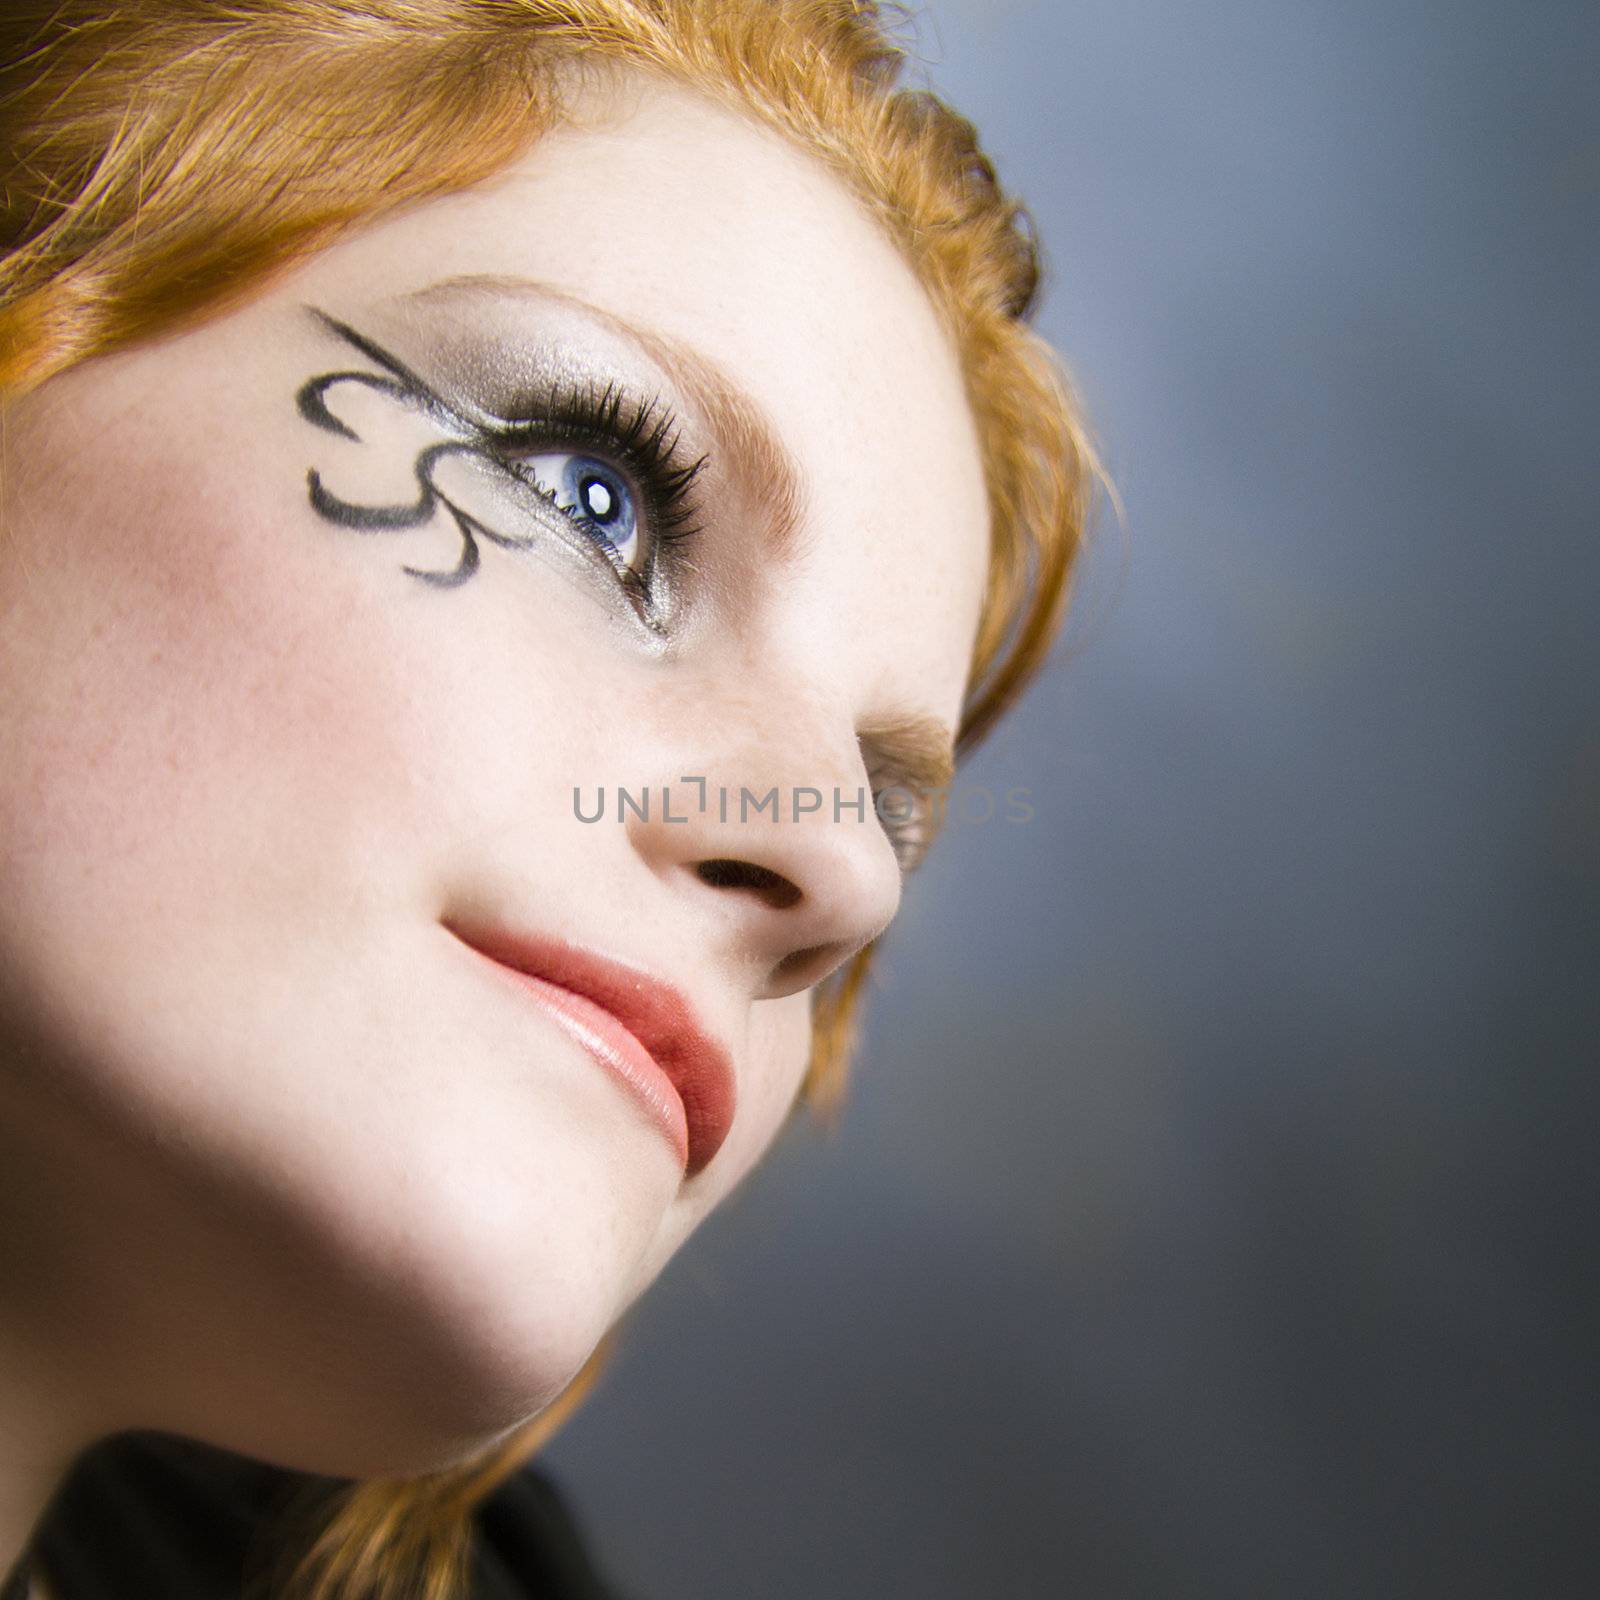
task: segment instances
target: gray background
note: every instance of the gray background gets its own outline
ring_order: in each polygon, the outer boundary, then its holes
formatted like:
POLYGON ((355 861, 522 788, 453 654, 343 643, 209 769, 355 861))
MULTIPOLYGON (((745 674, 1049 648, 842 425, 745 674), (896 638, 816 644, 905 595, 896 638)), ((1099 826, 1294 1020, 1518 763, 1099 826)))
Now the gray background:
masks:
POLYGON ((683 1251, 629 1323, 619 1362, 546 1456, 619 1585, 645 1600, 837 1600, 841 1597, 1588 1596, 1600 1593, 1592 1182, 1600 912, 1600 728, 1596 636, 1600 8, 1591 3, 943 0, 919 12, 929 78, 977 122, 1006 179, 1034 208, 1051 267, 1041 326, 1076 372, 1128 509, 1126 536, 1106 517, 1060 658, 965 781, 1033 789, 1034 822, 951 830, 913 890, 876 995, 850 1110, 836 1139, 804 1125, 683 1251))

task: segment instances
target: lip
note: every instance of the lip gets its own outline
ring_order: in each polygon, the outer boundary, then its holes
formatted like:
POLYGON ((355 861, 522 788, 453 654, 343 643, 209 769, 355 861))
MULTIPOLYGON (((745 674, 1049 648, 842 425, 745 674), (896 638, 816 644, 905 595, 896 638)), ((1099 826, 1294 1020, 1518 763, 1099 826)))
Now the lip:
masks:
POLYGON ((446 922, 445 927, 465 944, 500 967, 638 1098, 673 1143, 687 1178, 708 1166, 732 1128, 736 1101, 736 1079, 730 1054, 697 1022, 692 1007, 679 990, 643 970, 561 939, 490 925, 464 926, 446 922))

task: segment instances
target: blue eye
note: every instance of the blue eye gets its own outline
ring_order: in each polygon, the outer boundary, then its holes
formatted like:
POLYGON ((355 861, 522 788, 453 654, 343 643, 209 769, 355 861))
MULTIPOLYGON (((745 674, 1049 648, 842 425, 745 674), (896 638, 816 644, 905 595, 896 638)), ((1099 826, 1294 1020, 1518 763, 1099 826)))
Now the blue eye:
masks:
POLYGON ((620 567, 632 570, 647 553, 639 548, 639 511, 636 497, 625 475, 595 455, 571 452, 548 452, 526 456, 517 464, 523 475, 531 479, 546 497, 605 546, 607 555, 620 567))

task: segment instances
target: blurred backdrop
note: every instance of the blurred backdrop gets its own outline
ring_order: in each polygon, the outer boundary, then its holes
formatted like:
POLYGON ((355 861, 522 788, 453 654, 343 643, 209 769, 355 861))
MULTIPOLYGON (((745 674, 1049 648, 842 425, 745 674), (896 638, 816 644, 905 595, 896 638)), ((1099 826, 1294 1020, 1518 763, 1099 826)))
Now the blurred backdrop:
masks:
POLYGON ((1069 358, 1127 506, 1126 536, 1106 516, 1056 665, 967 771, 965 785, 1031 789, 1033 821, 948 829, 891 936, 840 1134, 803 1124, 678 1258, 629 1323, 618 1361, 546 1456, 618 1583, 643 1600, 1115 1600, 1119 1597, 1590 1596, 1600 1591, 1593 1156, 1600 1021, 1600 670, 1596 640, 1600 392, 1600 9, 1589 0, 1208 0, 936 0, 915 13, 926 78, 977 122, 1006 182, 1032 204, 1050 265, 1040 327, 1069 358))

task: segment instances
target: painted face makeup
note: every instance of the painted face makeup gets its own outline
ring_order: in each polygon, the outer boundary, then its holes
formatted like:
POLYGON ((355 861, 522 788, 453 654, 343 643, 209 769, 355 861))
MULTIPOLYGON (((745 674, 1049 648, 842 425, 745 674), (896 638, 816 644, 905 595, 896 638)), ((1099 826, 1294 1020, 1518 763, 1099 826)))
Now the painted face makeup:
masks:
POLYGON ((355 480, 383 475, 409 454, 416 498, 393 504, 359 500, 331 489, 324 467, 311 466, 306 477, 310 503, 327 522, 368 534, 425 529, 444 513, 461 537, 456 564, 443 570, 403 566, 408 575, 437 587, 456 587, 479 571, 479 540, 516 551, 556 537, 597 562, 624 591, 645 626, 665 634, 669 585, 682 564, 675 551, 697 534, 693 485, 707 458, 685 459, 674 414, 657 399, 631 399, 615 381, 557 387, 507 408, 514 415, 497 418, 445 399, 393 353, 340 320, 312 307, 316 319, 378 369, 358 368, 327 372, 308 381, 296 395, 299 414, 314 426, 363 448, 362 460, 343 467, 355 480))
MULTIPOLYGON (((575 554, 610 602, 623 595, 630 614, 664 645, 692 597, 693 543, 743 492, 794 516, 799 495, 788 456, 723 381, 689 350, 659 340, 646 357, 636 331, 611 324, 592 307, 523 280, 468 279, 436 284, 406 300, 396 338, 417 347, 441 376, 431 383, 390 347, 318 307, 305 308, 316 325, 366 362, 306 380, 295 397, 300 418, 341 441, 335 490, 326 463, 307 469, 308 501, 328 524, 366 534, 421 533, 436 547, 442 520, 452 524, 459 540, 452 565, 401 566, 407 575, 433 588, 457 588, 481 570, 480 540, 512 553, 575 554), (692 418, 696 437, 721 437, 724 446, 687 451, 682 418, 692 418), (713 466, 718 454, 744 469, 731 484, 713 466), (686 388, 696 399, 665 400, 686 388)), ((905 873, 921 865, 940 829, 949 772, 942 734, 901 727, 865 735, 870 756, 865 794, 905 873), (888 790, 897 791, 893 808, 879 802, 888 790)))
POLYGON ((684 90, 642 80, 541 141, 492 182, 370 219, 217 315, 71 368, 7 412, 0 551, 0 1167, 23 1204, 0 1217, 11 1263, 45 1263, 15 1307, 37 1348, 65 1351, 102 1427, 161 1427, 311 1470, 351 1476, 436 1469, 546 1405, 706 1216, 748 1175, 792 1115, 811 1048, 814 988, 892 923, 905 888, 902 852, 877 822, 697 810, 588 827, 572 816, 574 785, 844 792, 940 771, 962 707, 988 563, 986 483, 960 366, 933 305, 889 237, 830 172, 764 128, 684 90), (734 1115, 707 1165, 691 1174, 636 1094, 456 934, 493 930, 522 952, 568 942, 593 957, 574 968, 655 997, 634 1020, 698 1034, 732 1063, 734 1115))

